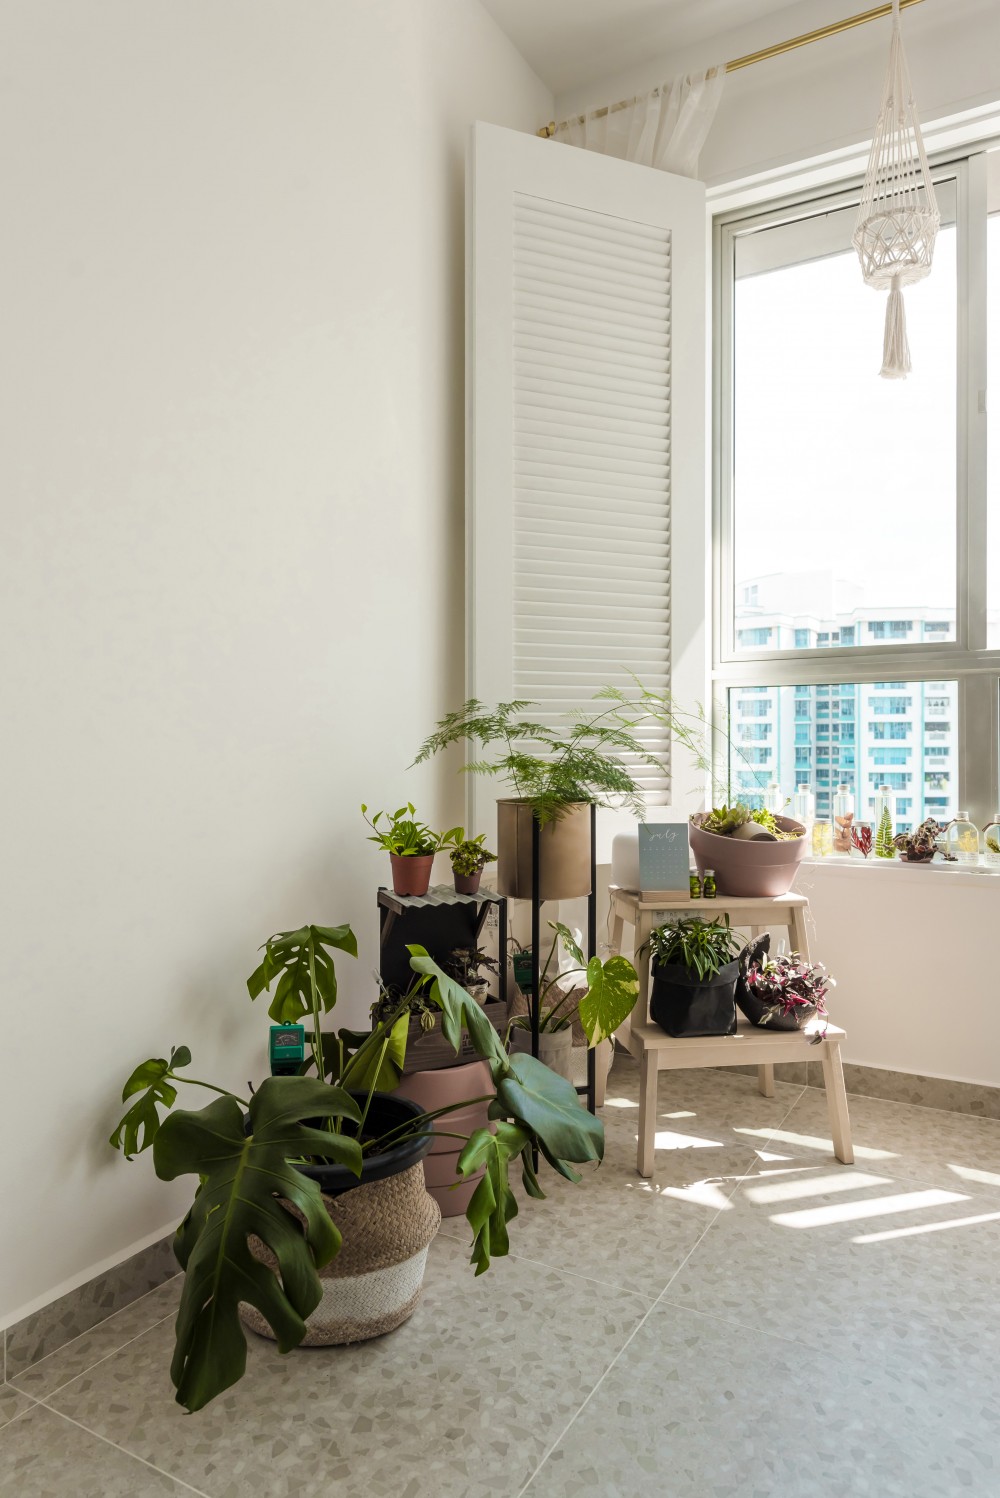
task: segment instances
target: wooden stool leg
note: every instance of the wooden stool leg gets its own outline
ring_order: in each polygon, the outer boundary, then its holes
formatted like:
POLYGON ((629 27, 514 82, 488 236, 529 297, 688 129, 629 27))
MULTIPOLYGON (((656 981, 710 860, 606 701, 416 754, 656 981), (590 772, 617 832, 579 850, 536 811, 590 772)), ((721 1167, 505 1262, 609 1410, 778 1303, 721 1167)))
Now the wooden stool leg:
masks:
POLYGON ((624 917, 615 910, 613 914, 609 942, 610 952, 615 955, 620 955, 624 926, 624 917))
POLYGON ((767 1098, 775 1098, 774 1067, 772 1063, 758 1065, 758 1088, 761 1095, 767 1098))
POLYGON ((810 961, 806 914, 806 907, 794 907, 790 912, 789 932, 792 948, 799 953, 802 960, 806 962, 810 961))
POLYGON ((835 1157, 844 1164, 854 1164, 854 1158, 845 1082, 838 1041, 825 1041, 822 1046, 822 1064, 835 1157))
POLYGON ((640 1177, 649 1178, 653 1175, 658 1074, 657 1057, 654 1051, 644 1050, 642 1054, 640 1073, 640 1106, 637 1168, 640 1177))
POLYGON ((611 1047, 613 1060, 613 1040, 599 1042, 595 1057, 595 1107, 599 1108, 604 1106, 606 1094, 606 1087, 607 1075, 604 1063, 607 1046, 611 1047))

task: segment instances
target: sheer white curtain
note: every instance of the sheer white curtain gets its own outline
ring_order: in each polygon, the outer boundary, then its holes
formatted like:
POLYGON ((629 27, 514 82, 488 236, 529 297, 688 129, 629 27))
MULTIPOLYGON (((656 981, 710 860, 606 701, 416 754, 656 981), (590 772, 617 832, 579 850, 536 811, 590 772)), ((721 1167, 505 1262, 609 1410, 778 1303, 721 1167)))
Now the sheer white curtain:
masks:
POLYGON ((566 121, 557 128, 555 140, 684 176, 697 177, 699 154, 715 115, 725 81, 725 68, 721 66, 667 81, 646 94, 566 121))

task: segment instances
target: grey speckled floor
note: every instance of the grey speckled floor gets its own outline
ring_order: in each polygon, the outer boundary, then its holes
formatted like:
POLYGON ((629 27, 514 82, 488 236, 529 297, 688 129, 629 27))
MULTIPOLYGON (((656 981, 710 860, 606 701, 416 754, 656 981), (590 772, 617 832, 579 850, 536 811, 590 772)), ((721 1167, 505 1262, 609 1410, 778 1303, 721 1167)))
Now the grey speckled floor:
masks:
POLYGON ((647 1183, 635 1175, 636 1069, 620 1058, 608 1087, 606 1163, 577 1189, 556 1181, 546 1203, 528 1203, 511 1228, 513 1255, 476 1280, 467 1268, 465 1220, 447 1221, 430 1254, 424 1299, 412 1320, 389 1337, 349 1349, 302 1351, 280 1359, 271 1345, 252 1337, 246 1380, 198 1416, 185 1416, 172 1401, 168 1368, 179 1282, 164 1285, 0 1386, 0 1493, 5 1498, 108 1498, 199 1493, 206 1498, 486 1498, 724 1498, 996 1498, 1000 1491, 1000 1122, 870 1099, 851 1098, 858 1164, 843 1168, 832 1157, 822 1092, 785 1084, 767 1101, 747 1076, 705 1071, 661 1076, 655 1177, 647 1183))

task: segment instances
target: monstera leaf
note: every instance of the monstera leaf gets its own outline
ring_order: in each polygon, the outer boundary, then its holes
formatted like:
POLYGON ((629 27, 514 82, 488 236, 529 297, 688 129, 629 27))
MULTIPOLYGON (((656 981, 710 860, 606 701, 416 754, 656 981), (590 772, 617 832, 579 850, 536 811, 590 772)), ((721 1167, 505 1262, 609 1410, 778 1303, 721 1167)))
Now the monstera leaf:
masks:
POLYGON ((176 1069, 191 1064, 191 1051, 185 1046, 171 1049, 170 1058, 151 1058, 138 1066, 127 1080, 122 1093, 122 1103, 137 1093, 143 1094, 127 1111, 110 1137, 109 1142, 113 1148, 120 1148, 129 1160, 152 1145, 160 1126, 157 1102, 170 1109, 176 1099, 176 1089, 169 1079, 176 1069))
POLYGON ((474 1233, 471 1261, 475 1264, 477 1277, 489 1268, 491 1256, 503 1256, 510 1250, 506 1224, 518 1214, 517 1202, 510 1188, 508 1175, 510 1160, 521 1156, 523 1178, 530 1195, 544 1197, 530 1164, 531 1133, 519 1126, 502 1121, 497 1123, 495 1133, 482 1128, 470 1136, 458 1159, 458 1170, 466 1178, 482 1168, 484 1172, 469 1203, 466 1214, 474 1233))
POLYGON ((154 1141, 154 1165, 161 1180, 195 1173, 202 1179, 194 1201, 175 1238, 175 1253, 185 1273, 171 1373, 179 1403, 194 1412, 243 1377, 246 1361, 246 1342, 237 1311, 241 1301, 254 1305, 272 1327, 280 1352, 288 1352, 304 1339, 305 1319, 318 1304, 322 1293, 317 1270, 335 1257, 341 1239, 324 1206, 318 1185, 288 1163, 290 1158, 319 1154, 361 1174, 361 1149, 356 1139, 310 1127, 302 1118, 360 1118, 356 1103, 342 1090, 308 1077, 271 1077, 263 1082, 249 1104, 250 1132, 245 1131, 243 1114, 235 1098, 220 1097, 198 1112, 178 1111, 165 1120, 154 1141), (253 1257, 247 1244, 250 1234, 264 1241, 278 1260, 280 1277, 253 1257), (305 1217, 306 1230, 281 1202, 290 1201, 305 1217))
POLYGON ((277 978, 275 992, 268 1012, 273 1022, 281 1024, 299 1023, 303 1015, 311 1013, 313 985, 324 1012, 330 1013, 337 1001, 337 981, 334 962, 326 947, 333 947, 357 957, 357 939, 348 924, 335 927, 310 925, 293 932, 277 933, 266 942, 264 959, 246 981, 250 996, 253 1000, 277 978))
POLYGON ((614 1033, 633 1010, 638 994, 639 980, 633 964, 626 958, 616 954, 603 963, 595 955, 586 967, 588 990, 579 1003, 579 1014, 590 1045, 594 1046, 614 1033))

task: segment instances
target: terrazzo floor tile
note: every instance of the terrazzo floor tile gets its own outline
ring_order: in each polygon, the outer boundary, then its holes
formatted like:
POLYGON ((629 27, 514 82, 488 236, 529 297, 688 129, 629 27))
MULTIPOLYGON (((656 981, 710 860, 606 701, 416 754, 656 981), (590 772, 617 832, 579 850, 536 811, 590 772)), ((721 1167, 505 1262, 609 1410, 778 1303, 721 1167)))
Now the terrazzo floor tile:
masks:
POLYGON ((904 1380, 882 1375, 861 1359, 847 1360, 686 1311, 666 1307, 652 1312, 528 1485, 526 1498, 805 1498, 994 1498, 998 1479, 996 1452, 972 1419, 957 1423, 953 1411, 926 1408, 913 1398, 904 1380))
POLYGON ((270 1343, 251 1337, 247 1375, 241 1384, 192 1417, 173 1403, 168 1371, 173 1335, 169 1323, 162 1323, 52 1396, 53 1407, 215 1498, 304 1498, 333 1492, 377 1498, 472 1498, 516 1494, 647 1309, 647 1302, 627 1293, 596 1292, 587 1282, 514 1259, 497 1262, 487 1275, 474 1279, 463 1248, 440 1236, 432 1246, 423 1301, 411 1321, 386 1338, 347 1348, 302 1350, 282 1359, 270 1343))
POLYGON ((763 1164, 740 1184, 729 1211, 719 1215, 669 1287, 665 1297, 673 1303, 845 1354, 908 1360, 951 1386, 958 1380, 977 1393, 976 1378, 995 1391, 994 1422, 1000 1405, 1000 1305, 997 1294, 997 1264, 1000 1259, 1000 1213, 996 1201, 894 1178, 876 1168, 819 1164, 800 1159, 763 1164))
POLYGON ((193 1489, 155 1470, 42 1406, 38 1405, 0 1431, 0 1494, 5 1498, 63 1498, 63 1494, 77 1498, 188 1498, 193 1489))
POLYGON ((174 1319, 180 1299, 182 1280, 179 1276, 150 1292, 73 1341, 49 1355, 10 1382, 13 1386, 38 1398, 45 1397, 165 1318, 174 1319))
POLYGON ((33 1406, 33 1401, 9 1384, 1 1384, 0 1389, 0 1429, 33 1406))
MULTIPOLYGON (((848 1102, 857 1163, 882 1169, 896 1177, 917 1179, 959 1191, 971 1189, 977 1194, 1000 1198, 1000 1121, 944 1112, 907 1104, 850 1095, 848 1102)), ((780 1126, 779 1144, 794 1154, 832 1155, 824 1089, 806 1088, 780 1126)))

